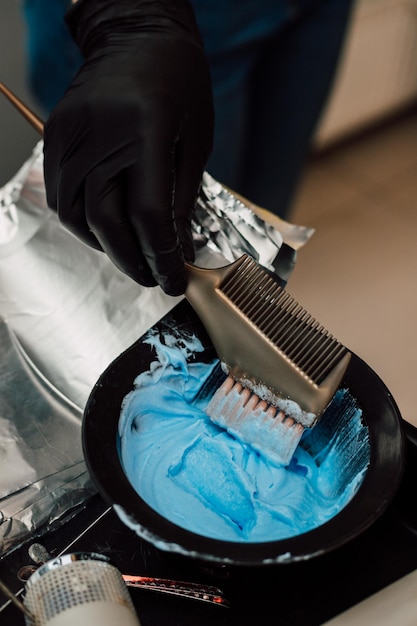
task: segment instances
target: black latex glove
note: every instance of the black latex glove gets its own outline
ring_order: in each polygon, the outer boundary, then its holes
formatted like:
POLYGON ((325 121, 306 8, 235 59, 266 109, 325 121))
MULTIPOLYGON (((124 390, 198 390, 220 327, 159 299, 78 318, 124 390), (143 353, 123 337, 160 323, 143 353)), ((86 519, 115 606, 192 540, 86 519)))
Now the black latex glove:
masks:
POLYGON ((44 170, 48 205, 56 210, 63 225, 79 238, 91 246, 104 251, 121 270, 143 286, 159 285, 169 295, 181 295, 187 286, 183 259, 194 260, 194 252, 190 223, 203 171, 212 146, 213 120, 212 96, 208 65, 188 0, 79 0, 67 14, 66 19, 72 35, 82 51, 85 61, 80 71, 46 123, 44 139, 44 170))

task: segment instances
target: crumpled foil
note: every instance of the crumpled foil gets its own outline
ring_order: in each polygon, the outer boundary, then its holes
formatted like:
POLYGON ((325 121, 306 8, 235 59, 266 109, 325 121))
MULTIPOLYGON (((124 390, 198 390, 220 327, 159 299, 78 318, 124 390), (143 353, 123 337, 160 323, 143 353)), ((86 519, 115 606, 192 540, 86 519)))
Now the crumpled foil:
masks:
MULTIPOLYGON (((93 386, 106 367, 174 306, 181 298, 168 297, 159 287, 143 288, 119 271, 104 254, 86 246, 64 229, 46 203, 43 174, 43 145, 41 140, 27 161, 12 180, 0 189, 0 453, 0 556, 8 553, 41 529, 47 530, 58 521, 64 519, 95 492, 84 463, 81 442, 81 424, 83 409, 93 386)), ((240 198, 205 173, 193 225, 197 265, 204 267, 220 267, 247 253, 286 282, 295 263, 297 249, 307 242, 314 230, 289 224, 240 198)))

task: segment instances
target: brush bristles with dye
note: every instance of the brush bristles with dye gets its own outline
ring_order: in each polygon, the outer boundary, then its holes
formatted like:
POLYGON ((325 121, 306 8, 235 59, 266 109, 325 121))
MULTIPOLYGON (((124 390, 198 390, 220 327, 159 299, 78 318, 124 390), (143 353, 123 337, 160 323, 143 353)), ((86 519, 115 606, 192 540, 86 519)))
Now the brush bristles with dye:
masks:
POLYGON ((204 410, 214 423, 225 429, 236 438, 248 444, 275 464, 285 466, 289 464, 304 431, 304 427, 282 411, 263 400, 229 376, 217 390, 204 410))

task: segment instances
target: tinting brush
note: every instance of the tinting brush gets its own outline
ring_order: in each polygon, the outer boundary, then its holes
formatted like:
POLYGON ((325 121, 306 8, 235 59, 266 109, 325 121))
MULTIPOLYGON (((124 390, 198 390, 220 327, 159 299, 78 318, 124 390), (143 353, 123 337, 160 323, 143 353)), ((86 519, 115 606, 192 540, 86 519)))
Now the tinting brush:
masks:
MULTIPOLYGON (((312 428, 316 423, 333 397, 347 368, 351 353, 293 299, 290 295, 270 274, 248 255, 244 255, 236 261, 224 267, 215 269, 203 269, 187 263, 188 285, 185 295, 206 328, 224 370, 228 377, 215 392, 205 409, 211 420, 276 463, 288 466, 305 428, 312 428)), ((0 89, 39 133, 43 134, 43 122, 0 82, 0 89)))
POLYGON ((333 397, 345 372, 350 359, 350 352, 340 343, 304 309, 289 294, 270 274, 248 255, 244 255, 233 263, 219 269, 202 269, 187 264, 189 281, 185 295, 203 322, 223 367, 228 377, 214 394, 206 409, 211 420, 273 461, 279 464, 289 464, 305 428, 314 426, 333 397))
POLYGON ((43 124, 42 120, 21 101, 4 83, 0 82, 0 92, 4 94, 8 99, 25 118, 40 135, 43 135, 43 124))

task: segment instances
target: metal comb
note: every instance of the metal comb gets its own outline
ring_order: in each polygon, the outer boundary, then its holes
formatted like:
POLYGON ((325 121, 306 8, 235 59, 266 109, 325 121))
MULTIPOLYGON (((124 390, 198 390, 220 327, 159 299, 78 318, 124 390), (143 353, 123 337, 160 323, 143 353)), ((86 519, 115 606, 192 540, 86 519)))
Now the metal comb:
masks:
POLYGON ((336 392, 350 359, 350 352, 339 342, 300 305, 291 296, 270 274, 248 255, 244 255, 230 265, 216 269, 203 269, 187 264, 188 286, 185 295, 203 322, 225 371, 230 376, 216 391, 206 410, 212 420, 236 436, 277 462, 288 464, 305 428, 314 426, 336 392))

